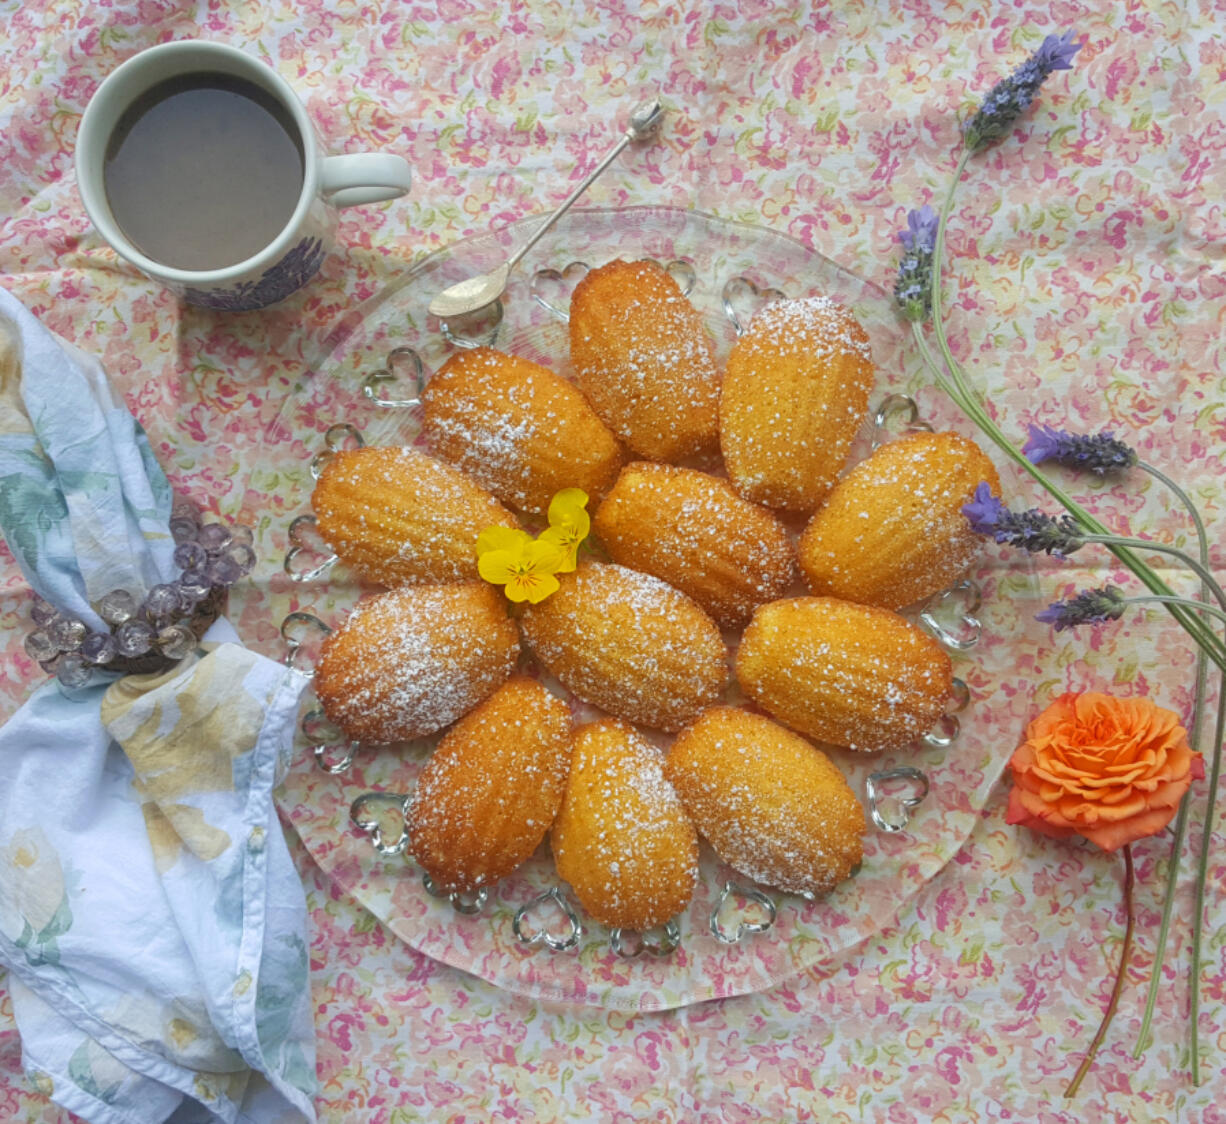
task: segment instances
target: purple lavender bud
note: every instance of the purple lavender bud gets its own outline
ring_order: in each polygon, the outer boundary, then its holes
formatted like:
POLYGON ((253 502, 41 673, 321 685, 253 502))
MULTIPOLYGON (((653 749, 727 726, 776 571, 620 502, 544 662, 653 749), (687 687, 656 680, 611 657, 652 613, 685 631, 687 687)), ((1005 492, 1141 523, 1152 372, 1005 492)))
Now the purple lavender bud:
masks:
POLYGON ((60 650, 57 644, 45 630, 37 629, 27 634, 23 642, 24 649, 31 659, 37 662, 41 662, 54 659, 60 650))
POLYGON ((105 665, 115 658, 118 650, 114 637, 108 633, 91 632, 83 642, 80 651, 81 656, 88 662, 95 665, 105 665))
POLYGON ((97 609, 100 616, 109 624, 116 625, 121 624, 130 619, 137 612, 138 606, 136 600, 131 593, 125 590, 113 590, 102 597, 98 602, 97 609))
POLYGON ((161 620, 177 614, 180 610, 179 590, 172 584, 159 584, 150 589, 143 602, 143 607, 148 616, 154 620, 161 620))
POLYGON ((971 502, 962 507, 962 514, 970 521, 973 532, 983 535, 995 535, 998 522, 1008 513, 1002 502, 992 493, 990 484, 982 481, 976 488, 971 502))
POLYGON ((1138 462, 1137 454, 1125 443, 1115 438, 1112 432, 1104 430, 1095 436, 1076 435, 1047 426, 1030 424, 1028 440, 1021 450, 1033 464, 1050 461, 1075 470, 1088 471, 1101 475, 1134 467, 1138 462))
POLYGON ((930 253, 934 251, 939 227, 939 215, 930 205, 926 204, 920 208, 911 210, 908 214, 908 229, 898 232, 898 239, 906 250, 923 249, 930 253))
POLYGON ((211 586, 228 586, 239 580, 243 575, 241 567, 232 559, 223 554, 210 560, 205 570, 211 586))
POLYGON ((1029 108, 1047 77, 1056 70, 1071 69, 1072 58, 1085 42, 1073 43, 1074 32, 1070 30, 1059 36, 1048 35, 1034 54, 990 90, 979 109, 963 126, 966 145, 973 151, 978 151, 1009 135, 1018 120, 1029 108))
POLYGON ((1034 553, 1043 552, 1059 557, 1071 554, 1086 544, 1078 525, 1067 515, 1055 518, 1035 509, 1020 513, 1011 512, 994 496, 986 483, 981 483, 976 489, 972 501, 962 507, 962 511, 976 533, 991 536, 998 543, 1006 543, 1034 553))
POLYGON ((1096 624, 1117 620, 1124 614, 1127 602, 1120 589, 1110 586, 1080 592, 1072 599, 1051 603, 1048 608, 1034 615, 1036 620, 1054 625, 1057 632, 1087 624, 1096 624))
POLYGON ((119 626, 114 635, 117 650, 120 655, 126 657, 136 657, 148 653, 153 643, 154 631, 148 623, 138 620, 131 620, 119 626))
POLYGON ((931 317, 931 300, 933 255, 940 217, 929 205, 924 206, 908 213, 908 229, 900 232, 898 237, 905 249, 899 268, 894 291, 895 298, 907 320, 924 322, 931 317))
POLYGON ((196 542, 192 540, 179 543, 174 552, 173 559, 176 566, 183 570, 193 569, 203 566, 208 556, 207 550, 196 542))
POLYGON ((197 642, 195 635, 187 627, 180 625, 172 625, 159 631, 156 637, 156 645, 161 654, 173 660, 179 660, 185 657, 195 650, 197 642))
POLYGON ((69 616, 58 616, 46 629, 47 634, 61 652, 70 652, 78 649, 88 633, 88 628, 83 622, 76 618, 69 616))
POLYGON ((47 627, 59 614, 59 610, 48 601, 36 595, 31 608, 31 617, 35 623, 41 627, 47 627))
POLYGON ((225 525, 214 522, 202 525, 196 538, 197 542, 207 551, 211 554, 221 551, 231 542, 231 533, 225 525))
POLYGON ((58 660, 55 670, 55 675, 62 685, 75 688, 83 686, 90 681, 92 673, 90 668, 78 653, 67 653, 58 660))
POLYGON ((169 528, 175 543, 181 543, 195 540, 200 528, 195 518, 191 518, 176 516, 169 521, 169 528))

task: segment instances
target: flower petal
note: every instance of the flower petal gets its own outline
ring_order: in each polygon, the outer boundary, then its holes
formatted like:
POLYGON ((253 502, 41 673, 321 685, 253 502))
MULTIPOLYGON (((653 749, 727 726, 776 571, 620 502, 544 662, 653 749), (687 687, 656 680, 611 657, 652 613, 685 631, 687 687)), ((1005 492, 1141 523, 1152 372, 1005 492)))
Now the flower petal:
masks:
POLYGON ((509 527, 501 525, 493 525, 483 529, 478 537, 476 545, 476 551, 479 557, 483 554, 490 551, 514 551, 521 543, 531 541, 531 537, 523 529, 509 527))

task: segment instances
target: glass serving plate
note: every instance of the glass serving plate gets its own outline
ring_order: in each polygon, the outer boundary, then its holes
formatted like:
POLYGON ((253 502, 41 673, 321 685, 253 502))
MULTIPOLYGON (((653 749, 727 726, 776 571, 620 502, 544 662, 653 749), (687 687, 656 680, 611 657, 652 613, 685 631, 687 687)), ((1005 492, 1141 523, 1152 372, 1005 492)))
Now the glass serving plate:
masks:
MULTIPOLYGON (((833 754, 863 801, 872 793, 884 829, 869 823, 860 872, 819 901, 756 888, 703 847, 700 883, 690 908, 676 922, 677 948, 661 933, 613 936, 584 915, 555 873, 546 845, 481 903, 435 896, 401 846, 401 808, 437 738, 397 747, 354 747, 352 763, 333 775, 317 766, 309 715, 296 759, 277 799, 315 861, 339 884, 414 949, 515 992, 545 1000, 643 1010, 663 1009, 769 987, 805 969, 824 966, 888 924, 907 901, 954 856, 971 831, 1031 709, 1034 672, 1014 658, 1036 636, 1037 586, 1029 564, 990 548, 971 581, 928 604, 925 626, 948 640, 956 675, 966 686, 963 711, 924 742, 894 754, 833 754)), ((941 395, 921 389, 920 365, 888 294, 789 236, 672 207, 571 211, 514 270, 501 305, 463 323, 441 324, 425 311, 431 297, 452 283, 494 267, 542 221, 533 217, 496 232, 465 239, 417 263, 399 282, 345 317, 329 339, 330 350, 283 407, 266 435, 279 461, 253 478, 248 504, 274 502, 284 521, 263 520, 261 557, 286 557, 295 579, 279 574, 259 606, 265 624, 291 617, 286 633, 297 646, 302 612, 337 627, 364 589, 340 565, 331 566, 299 517, 309 512, 313 457, 359 436, 368 445, 419 444, 416 396, 422 382, 458 347, 486 343, 568 373, 567 296, 585 270, 616 258, 652 258, 669 268, 703 315, 720 364, 755 308, 773 297, 825 293, 848 305, 868 331, 878 372, 873 402, 877 420, 858 439, 852 460, 864 457, 873 443, 918 424, 973 432, 941 395), (917 419, 907 391, 921 397, 923 418, 917 419)))

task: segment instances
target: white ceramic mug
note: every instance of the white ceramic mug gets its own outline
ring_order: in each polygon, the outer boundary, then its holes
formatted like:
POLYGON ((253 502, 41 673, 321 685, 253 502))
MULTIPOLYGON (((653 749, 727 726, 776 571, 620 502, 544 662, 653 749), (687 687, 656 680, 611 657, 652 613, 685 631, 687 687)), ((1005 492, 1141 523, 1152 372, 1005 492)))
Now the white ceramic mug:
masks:
POLYGON ((218 309, 241 310, 261 308, 286 298, 313 277, 334 242, 338 208, 393 199, 409 191, 411 170, 404 158, 390 154, 367 153, 333 156, 324 155, 310 118, 292 89, 270 66, 234 47, 200 40, 185 40, 154 46, 128 59, 104 80, 86 108, 77 138, 75 161, 79 189, 89 217, 103 238, 123 257, 147 275, 165 284, 189 303, 218 309), (276 238, 252 257, 226 268, 197 271, 176 268, 149 258, 126 237, 109 208, 103 177, 108 140, 125 109, 152 86, 180 75, 212 73, 250 80, 278 101, 296 128, 304 160, 303 182, 292 216, 276 238))

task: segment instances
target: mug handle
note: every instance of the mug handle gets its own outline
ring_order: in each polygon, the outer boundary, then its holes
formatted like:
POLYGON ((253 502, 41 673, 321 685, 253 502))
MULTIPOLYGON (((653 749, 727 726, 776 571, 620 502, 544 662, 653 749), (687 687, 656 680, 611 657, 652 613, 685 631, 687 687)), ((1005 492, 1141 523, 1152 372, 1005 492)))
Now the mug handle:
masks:
POLYGON ((407 193, 411 184, 411 170, 408 162, 398 155, 382 153, 359 153, 325 157, 322 162, 320 188, 324 200, 331 205, 340 208, 395 199, 407 193))

